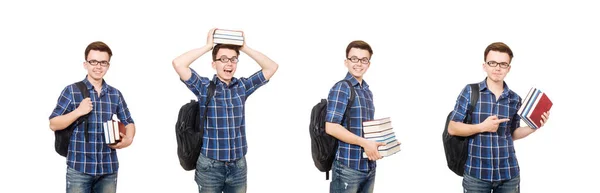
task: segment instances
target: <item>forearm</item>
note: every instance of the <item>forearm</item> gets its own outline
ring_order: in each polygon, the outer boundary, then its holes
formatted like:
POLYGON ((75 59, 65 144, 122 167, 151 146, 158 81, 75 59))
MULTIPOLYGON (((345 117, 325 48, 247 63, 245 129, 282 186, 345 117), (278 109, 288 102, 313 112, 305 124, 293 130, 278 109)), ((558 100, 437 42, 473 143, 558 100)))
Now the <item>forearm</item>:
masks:
POLYGON ((344 142, 351 144, 358 145, 362 147, 365 139, 352 133, 345 128, 339 124, 334 123, 326 122, 325 129, 326 129, 326 133, 344 142))
POLYGON ((49 126, 52 131, 62 130, 66 128, 79 118, 81 115, 76 111, 72 111, 72 112, 62 115, 54 117, 55 118, 50 119, 50 123, 49 126))
POLYGON ((536 131, 536 130, 529 127, 530 126, 526 126, 524 127, 520 127, 515 130, 512 134, 513 141, 516 140, 521 139, 526 137, 532 133, 536 131))
POLYGON ((135 125, 132 123, 125 126, 126 133, 124 134, 132 140, 135 136, 136 131, 135 129, 135 125))
POLYGON ((465 137, 473 135, 482 132, 482 130, 478 125, 472 124, 467 124, 460 122, 450 121, 448 127, 448 132, 450 135, 457 136, 461 136, 465 137))
POLYGON ((208 45, 202 46, 204 47, 194 49, 187 52, 174 59, 172 62, 172 64, 174 68, 179 75, 182 80, 188 80, 191 76, 191 71, 189 67, 194 61, 212 49, 212 46, 207 44, 208 45))
POLYGON ((245 45, 240 50, 245 53, 258 63, 261 67, 263 72, 263 74, 267 80, 271 78, 273 74, 277 71, 279 65, 265 55, 245 45))

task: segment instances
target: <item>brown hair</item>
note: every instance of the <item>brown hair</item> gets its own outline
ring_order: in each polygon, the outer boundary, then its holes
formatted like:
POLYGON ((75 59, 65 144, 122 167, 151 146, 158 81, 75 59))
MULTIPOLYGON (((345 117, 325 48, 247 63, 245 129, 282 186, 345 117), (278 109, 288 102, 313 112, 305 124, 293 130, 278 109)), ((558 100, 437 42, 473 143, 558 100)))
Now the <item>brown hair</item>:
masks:
POLYGON ((369 58, 372 56, 373 52, 369 44, 361 40, 355 40, 357 41, 353 41, 347 46, 346 51, 346 59, 348 56, 349 52, 352 48, 356 48, 366 50, 368 51, 370 55, 369 58))
POLYGON ((213 61, 215 61, 217 60, 216 56, 219 50, 222 49, 230 49, 235 51, 238 56, 239 56, 239 52, 240 46, 236 45, 226 44, 218 44, 213 48, 212 53, 212 57, 213 61))
POLYGON ((484 61, 487 61, 487 56, 490 51, 495 51, 499 52, 506 53, 509 55, 510 61, 508 62, 511 62, 513 57, 513 53, 511 49, 505 44, 501 42, 495 42, 491 44, 485 49, 484 56, 484 61))
POLYGON ((85 54, 84 57, 87 62, 87 57, 90 51, 93 50, 104 52, 108 53, 109 57, 109 61, 112 56, 112 52, 108 45, 100 41, 97 41, 90 43, 85 50, 85 54))

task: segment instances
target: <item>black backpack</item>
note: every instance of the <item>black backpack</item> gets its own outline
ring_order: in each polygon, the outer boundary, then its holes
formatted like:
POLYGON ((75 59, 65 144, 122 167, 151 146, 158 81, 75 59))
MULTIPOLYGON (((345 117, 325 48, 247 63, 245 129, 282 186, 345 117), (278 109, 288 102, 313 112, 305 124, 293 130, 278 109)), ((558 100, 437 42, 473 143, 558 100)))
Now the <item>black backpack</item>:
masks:
MULTIPOLYGON (((88 141, 88 118, 89 114, 79 117, 76 121, 66 128, 62 130, 58 130, 54 132, 55 134, 55 149, 58 154, 64 157, 68 156, 67 155, 69 145, 71 136, 75 127, 80 124, 84 124, 85 140, 88 141)), ((76 88, 80 91, 82 95, 82 99, 89 98, 89 92, 87 92, 87 87, 84 82, 81 81, 76 83, 76 88)))
MULTIPOLYGON (((322 172, 326 172, 326 180, 329 180, 329 172, 331 169, 336 154, 338 143, 338 139, 326 133, 325 128, 325 122, 327 110, 327 99, 322 99, 319 103, 314 106, 311 112, 311 119, 309 129, 311 141, 311 148, 312 156, 315 166, 322 172)), ((350 97, 342 122, 346 119, 348 127, 350 124, 349 114, 350 112, 350 108, 353 103, 355 96, 355 91, 350 81, 346 80, 343 80, 339 82, 345 82, 349 85, 351 94, 350 97)))
POLYGON ((195 170, 197 160, 200 154, 204 132, 204 123, 206 122, 207 118, 208 105, 215 92, 215 84, 211 81, 209 85, 205 105, 205 110, 203 113, 199 113, 199 106, 198 101, 192 100, 188 103, 182 106, 180 109, 177 122, 175 128, 177 144, 177 153, 180 164, 185 171, 195 170))
MULTIPOLYGON (((447 118, 444 130, 442 135, 444 148, 448 167, 452 171, 459 176, 463 176, 465 163, 468 157, 468 149, 469 137, 455 136, 448 134, 448 126, 452 112, 450 112, 447 118)), ((472 123, 472 114, 475 106, 479 98, 479 84, 470 84, 472 92, 471 91, 470 101, 463 123, 470 124, 472 123)))

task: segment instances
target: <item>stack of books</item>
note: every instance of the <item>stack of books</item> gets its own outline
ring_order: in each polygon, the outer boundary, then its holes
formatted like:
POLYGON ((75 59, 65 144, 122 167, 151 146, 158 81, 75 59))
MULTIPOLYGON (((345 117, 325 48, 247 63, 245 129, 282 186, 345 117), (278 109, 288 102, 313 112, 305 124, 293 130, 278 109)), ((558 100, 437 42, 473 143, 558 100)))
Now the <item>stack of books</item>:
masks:
POLYGON ((527 96, 523 102, 518 112, 517 113, 526 124, 533 129, 537 129, 541 126, 542 114, 550 110, 553 104, 546 94, 540 90, 536 88, 531 88, 527 96))
POLYGON ((231 30, 223 29, 216 29, 213 35, 213 42, 216 44, 228 44, 242 46, 244 42, 244 39, 242 31, 231 30))
POLYGON ((123 123, 117 120, 112 120, 112 119, 108 121, 103 123, 103 127, 105 142, 107 144, 115 144, 121 141, 121 138, 119 133, 121 133, 125 134, 125 127, 123 123))
MULTIPOLYGON (((400 151, 400 143, 396 139, 393 129, 390 117, 385 117, 387 118, 378 119, 370 121, 363 121, 363 128, 364 138, 369 139, 367 140, 372 140, 385 143, 387 145, 381 146, 380 145, 378 149, 381 156, 386 157, 394 154, 400 151)), ((369 157, 363 151, 363 158, 369 157)))

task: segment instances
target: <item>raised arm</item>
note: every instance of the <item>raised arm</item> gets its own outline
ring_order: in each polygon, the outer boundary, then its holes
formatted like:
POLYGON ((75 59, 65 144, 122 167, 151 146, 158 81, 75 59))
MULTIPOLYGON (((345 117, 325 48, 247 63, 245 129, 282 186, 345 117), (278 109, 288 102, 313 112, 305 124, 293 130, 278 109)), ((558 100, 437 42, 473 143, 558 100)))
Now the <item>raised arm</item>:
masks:
POLYGON ((240 49, 240 51, 244 52, 254 60, 261 66, 264 77, 268 80, 270 79, 277 70, 278 68, 278 64, 260 52, 257 51, 251 48, 246 45, 245 41, 244 40, 244 44, 240 49))
POLYGON ((207 39, 207 44, 204 46, 200 48, 193 49, 179 56, 172 61, 172 64, 175 70, 178 74, 182 80, 186 81, 186 80, 190 79, 192 73, 189 67, 191 64, 193 62, 200 57, 213 48, 213 36, 214 30, 217 28, 214 28, 209 31, 207 39))

